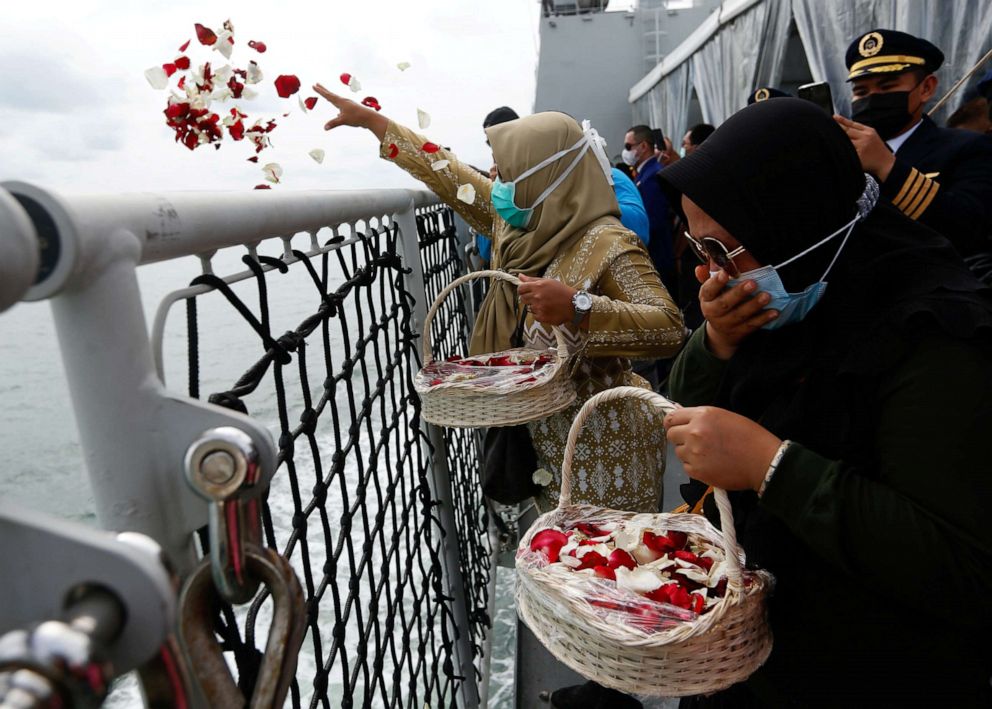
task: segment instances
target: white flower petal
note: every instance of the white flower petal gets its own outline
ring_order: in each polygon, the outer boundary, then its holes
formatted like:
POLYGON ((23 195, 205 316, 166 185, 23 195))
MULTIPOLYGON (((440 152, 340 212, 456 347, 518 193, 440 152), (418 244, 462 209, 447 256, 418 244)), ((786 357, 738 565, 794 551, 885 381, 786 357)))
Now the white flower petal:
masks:
POLYGON ((655 551, 643 544, 637 544, 633 549, 628 551, 639 564, 647 564, 656 560, 663 556, 662 552, 655 551))
MULTIPOLYGON (((532 476, 533 482, 538 485, 546 486, 552 482, 553 476, 546 468, 538 468, 532 476)), ((448 165, 449 161, 445 160, 441 160, 432 164, 432 169, 436 171, 442 169, 448 165)))
POLYGON ((615 569, 617 587, 630 590, 636 593, 648 593, 662 586, 663 582, 659 576, 650 570, 639 568, 631 570, 621 566, 615 569))
POLYGON ((709 575, 703 570, 697 567, 685 568, 676 569, 674 573, 677 573, 694 581, 705 584, 709 582, 709 575))
POLYGON ((212 45, 212 49, 221 53, 224 57, 229 59, 231 57, 233 49, 233 44, 229 41, 232 35, 229 31, 222 31, 217 36, 217 41, 212 45))
POLYGON ((398 62, 397 67, 400 71, 404 71, 409 68, 410 68, 411 64, 408 62, 404 61, 399 63, 398 62))
POLYGON ((273 183, 279 183, 283 172, 282 166, 277 163, 269 163, 261 167, 266 180, 273 183))
POLYGON ((309 112, 303 100, 302 95, 298 95, 298 101, 301 112, 305 114, 309 112))
POLYGON ((607 545, 603 544, 598 544, 592 545, 586 544, 588 545, 579 546, 576 552, 576 557, 581 559, 587 553, 594 551, 607 559, 611 551, 607 545))
POLYGON ((357 78, 351 75, 348 85, 351 90, 356 93, 361 90, 361 85, 357 78))
MULTIPOLYGON (((551 473, 540 467, 534 474, 534 480, 535 484, 546 485, 551 481, 551 473), (537 477, 538 473, 542 471, 547 474, 548 478, 547 482, 538 482, 537 477)), ((432 163, 431 168, 435 171, 439 171, 445 168, 450 164, 450 160, 439 160, 432 163)))
POLYGON ((157 90, 164 90, 168 85, 168 80, 169 78, 162 66, 155 66, 148 69, 144 72, 145 77, 153 88, 157 90))
POLYGON ((561 549, 558 556, 562 557, 568 555, 570 555, 573 550, 577 549, 579 545, 577 539, 576 541, 573 536, 561 549))
POLYGON ((457 191, 456 196, 459 200, 469 204, 474 204, 476 193, 474 186, 470 183, 465 183, 460 186, 457 191))
POLYGON ((226 84, 233 74, 233 69, 229 64, 225 64, 214 72, 212 81, 215 85, 220 84, 226 84))
POLYGON ((417 111, 418 124, 421 129, 427 129, 431 123, 431 119, 429 114, 418 108, 417 111))
POLYGON ((258 84, 263 78, 263 74, 256 62, 250 61, 246 69, 246 74, 245 83, 250 84, 258 84))
POLYGON ((325 150, 318 148, 316 148, 308 152, 308 154, 311 158, 319 164, 322 164, 325 156, 325 150))
POLYGON ((615 543, 616 547, 629 552, 633 551, 641 542, 643 534, 643 528, 638 526, 626 526, 615 533, 615 543))
POLYGON ((565 556, 559 555, 559 562, 564 566, 571 568, 576 568, 581 565, 581 561, 577 557, 569 556, 565 556))

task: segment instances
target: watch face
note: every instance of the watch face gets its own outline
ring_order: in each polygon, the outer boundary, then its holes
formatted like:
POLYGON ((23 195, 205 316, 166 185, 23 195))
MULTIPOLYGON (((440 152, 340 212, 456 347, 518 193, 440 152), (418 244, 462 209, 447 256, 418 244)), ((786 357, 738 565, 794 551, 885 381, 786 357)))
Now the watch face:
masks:
POLYGON ((574 301, 574 305, 577 310, 586 311, 590 310, 592 306, 592 298, 588 293, 580 292, 576 294, 574 301))

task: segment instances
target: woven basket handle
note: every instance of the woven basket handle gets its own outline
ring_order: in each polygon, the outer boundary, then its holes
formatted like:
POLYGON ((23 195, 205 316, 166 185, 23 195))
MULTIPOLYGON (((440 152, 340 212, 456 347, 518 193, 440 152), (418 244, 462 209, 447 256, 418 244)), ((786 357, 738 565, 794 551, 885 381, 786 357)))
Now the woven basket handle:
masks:
MULTIPOLYGON (((585 422, 600 403, 627 398, 637 398, 654 406, 666 414, 677 409, 678 405, 662 396, 646 389, 630 386, 619 386, 601 392, 591 397, 584 403, 572 424, 567 439, 562 466, 562 478, 558 509, 562 510, 571 504, 572 484, 572 466, 578 437, 585 422)), ((738 553, 738 546, 732 511, 726 491, 714 487, 714 496, 720 516, 724 552, 727 563, 728 586, 735 591, 741 590, 742 574, 738 553)))
MULTIPOLYGON (((425 319, 423 335, 423 361, 425 366, 433 360, 431 326, 433 320, 442 303, 450 292, 464 283, 481 278, 490 277, 504 280, 515 286, 520 286, 519 278, 504 271, 494 270, 482 270, 467 274, 456 279, 443 289, 440 292, 428 311, 425 319)), ((552 329, 556 337, 558 356, 556 362, 552 365, 556 370, 564 364, 568 357, 568 345, 560 327, 554 325, 552 329)))

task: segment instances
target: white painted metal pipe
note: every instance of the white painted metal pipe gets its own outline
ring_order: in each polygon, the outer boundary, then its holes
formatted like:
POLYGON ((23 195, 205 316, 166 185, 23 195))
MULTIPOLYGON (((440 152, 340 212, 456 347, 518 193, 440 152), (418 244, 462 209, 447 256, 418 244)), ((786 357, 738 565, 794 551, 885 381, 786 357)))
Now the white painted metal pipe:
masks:
POLYGON ((24 209, 9 193, 0 188, 0 313, 21 300, 31 286, 37 276, 39 257, 39 248, 38 237, 31 221, 24 209))

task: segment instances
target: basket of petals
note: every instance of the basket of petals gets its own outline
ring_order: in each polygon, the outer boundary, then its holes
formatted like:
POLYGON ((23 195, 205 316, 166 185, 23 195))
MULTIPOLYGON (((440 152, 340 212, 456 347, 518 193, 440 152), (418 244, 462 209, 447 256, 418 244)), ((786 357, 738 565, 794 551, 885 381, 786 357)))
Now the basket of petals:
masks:
POLYGON ((422 401, 422 415, 427 421, 441 426, 468 428, 516 425, 546 417, 571 405, 577 396, 568 365, 569 355, 566 340, 558 327, 554 328, 558 349, 516 348, 504 351, 474 356, 455 356, 442 360, 433 360, 431 326, 434 318, 445 299, 455 288, 473 279, 488 277, 500 278, 519 286, 519 279, 503 271, 487 270, 472 273, 458 278, 441 291, 428 312, 424 327, 423 354, 424 365, 415 377, 414 386, 422 401))
POLYGON ((712 693, 748 678, 767 658, 773 645, 764 603, 774 581, 768 572, 746 570, 734 530, 732 512, 724 490, 714 490, 723 533, 701 515, 680 513, 642 514, 571 503, 571 466, 579 431, 598 403, 623 397, 637 397, 667 412, 676 406, 656 393, 634 387, 617 387, 593 396, 582 407, 571 428, 565 450, 559 506, 536 520, 518 545, 516 601, 519 615, 552 654, 581 674, 604 685, 629 693, 670 697, 712 693))

